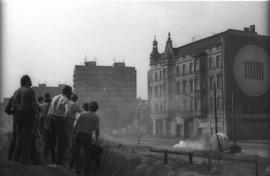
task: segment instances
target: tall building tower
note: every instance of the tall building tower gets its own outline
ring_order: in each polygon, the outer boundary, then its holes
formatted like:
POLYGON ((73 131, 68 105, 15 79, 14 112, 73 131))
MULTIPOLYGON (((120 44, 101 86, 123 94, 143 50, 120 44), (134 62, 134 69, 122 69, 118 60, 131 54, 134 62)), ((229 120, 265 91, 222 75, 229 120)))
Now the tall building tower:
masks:
POLYGON ((73 81, 74 83, 74 92, 79 96, 78 103, 81 104, 92 101, 97 101, 100 106, 98 113, 100 113, 102 120, 103 125, 112 129, 116 129, 124 126, 132 122, 136 109, 136 72, 135 67, 129 67, 125 66, 125 63, 119 62, 116 63, 112 66, 97 66, 95 61, 85 62, 85 65, 76 65, 74 69, 73 81))

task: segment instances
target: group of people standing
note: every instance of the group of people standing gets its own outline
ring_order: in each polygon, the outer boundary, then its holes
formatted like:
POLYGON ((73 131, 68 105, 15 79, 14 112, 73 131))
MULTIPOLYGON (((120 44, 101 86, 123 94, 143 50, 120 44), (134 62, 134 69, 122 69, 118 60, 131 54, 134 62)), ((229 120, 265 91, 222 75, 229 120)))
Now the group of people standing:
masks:
MULTIPOLYGON (((68 161, 70 169, 75 165, 75 171, 79 174, 81 173, 80 164, 80 149, 84 147, 84 176, 89 173, 88 169, 92 160, 95 160, 98 167, 100 167, 100 160, 92 157, 95 155, 95 149, 99 139, 99 131, 100 121, 99 116, 95 114, 99 107, 97 102, 86 103, 81 107, 75 102, 78 100, 78 96, 72 93, 72 88, 67 85, 63 87, 62 92, 51 99, 49 94, 47 93, 36 101, 35 91, 31 88, 32 84, 30 77, 27 74, 21 77, 21 87, 15 91, 6 108, 6 112, 11 115, 13 115, 13 134, 8 153, 8 159, 20 161, 24 164, 42 164, 42 158, 47 159, 50 157, 51 164, 60 165, 65 165, 68 161), (43 150, 41 155, 36 148, 36 138, 40 138, 43 144, 42 146, 43 150), (94 141, 92 138, 95 133, 94 141)), ((97 151, 100 153, 103 151, 97 151)))

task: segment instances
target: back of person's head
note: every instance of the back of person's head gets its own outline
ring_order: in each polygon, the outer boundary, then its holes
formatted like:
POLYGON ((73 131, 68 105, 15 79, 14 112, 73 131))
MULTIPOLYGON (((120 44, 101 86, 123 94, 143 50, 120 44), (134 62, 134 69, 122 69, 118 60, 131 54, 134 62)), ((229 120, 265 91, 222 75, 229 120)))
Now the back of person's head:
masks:
POLYGON ((85 111, 89 111, 89 103, 84 103, 82 106, 83 110, 85 111))
POLYGON ((67 85, 66 84, 62 90, 62 94, 66 95, 68 98, 72 93, 72 88, 69 86, 67 85))
POLYGON ((43 97, 38 97, 38 101, 40 104, 43 100, 43 97))
POLYGON ((44 98, 46 99, 43 101, 47 102, 50 102, 51 101, 50 94, 49 93, 45 93, 44 98))
POLYGON ((99 107, 97 102, 93 101, 91 102, 90 102, 89 106, 89 110, 92 112, 96 112, 97 111, 99 107))
POLYGON ((70 97, 71 100, 75 102, 79 99, 78 98, 77 94, 72 94, 70 97))
POLYGON ((31 78, 27 75, 23 75, 21 78, 20 83, 22 87, 32 86, 30 85, 32 85, 31 78))

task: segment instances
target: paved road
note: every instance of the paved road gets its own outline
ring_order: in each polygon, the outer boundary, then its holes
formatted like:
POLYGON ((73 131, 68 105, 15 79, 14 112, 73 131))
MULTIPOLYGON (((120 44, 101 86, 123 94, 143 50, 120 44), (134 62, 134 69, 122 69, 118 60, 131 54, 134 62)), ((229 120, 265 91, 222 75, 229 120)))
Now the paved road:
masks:
MULTIPOLYGON (((242 140, 237 142, 242 148, 242 153, 245 154, 255 156, 259 156, 265 158, 270 158, 270 141, 256 140, 251 140, 247 141, 242 140)), ((140 140, 140 145, 154 147, 170 149, 174 148, 172 146, 178 143, 179 143, 180 139, 175 138, 171 138, 147 137, 141 137, 140 140)), ((111 137, 111 140, 121 143, 126 144, 138 144, 138 138, 134 137, 111 137)), ((201 148, 204 146, 204 142, 201 140, 202 141, 189 140, 185 140, 187 145, 186 146, 188 147, 201 148)))

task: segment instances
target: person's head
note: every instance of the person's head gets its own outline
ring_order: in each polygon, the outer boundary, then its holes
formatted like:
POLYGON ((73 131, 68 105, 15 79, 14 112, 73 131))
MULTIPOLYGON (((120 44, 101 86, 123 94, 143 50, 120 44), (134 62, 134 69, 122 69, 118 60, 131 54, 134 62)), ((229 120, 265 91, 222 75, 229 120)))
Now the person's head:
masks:
POLYGON ((49 93, 45 93, 44 98, 46 99, 43 101, 47 102, 50 102, 51 101, 50 94, 49 93))
POLYGON ((72 93, 72 88, 69 86, 67 85, 66 84, 62 90, 62 94, 67 96, 69 98, 72 93))
POLYGON ((75 102, 79 99, 78 98, 77 94, 73 94, 70 96, 70 100, 74 102, 75 102))
POLYGON ((38 101, 40 104, 43 100, 43 97, 38 97, 38 101))
POLYGON ((20 83, 22 87, 31 87, 32 85, 31 78, 27 75, 25 75, 21 77, 20 83))
POLYGON ((89 111, 94 112, 96 112, 97 111, 99 107, 97 102, 93 101, 91 103, 90 101, 89 107, 89 111))
POLYGON ((82 106, 83 110, 85 111, 89 111, 89 103, 84 103, 82 106))

